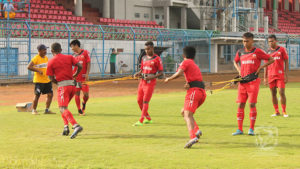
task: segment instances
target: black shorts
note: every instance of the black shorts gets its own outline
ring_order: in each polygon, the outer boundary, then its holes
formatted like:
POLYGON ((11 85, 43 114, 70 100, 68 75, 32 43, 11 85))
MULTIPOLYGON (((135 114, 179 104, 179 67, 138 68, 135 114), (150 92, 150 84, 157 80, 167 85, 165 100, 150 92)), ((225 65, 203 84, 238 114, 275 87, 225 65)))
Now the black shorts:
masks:
POLYGON ((53 93, 52 87, 52 83, 50 82, 48 83, 35 83, 35 89, 34 91, 35 95, 46 94, 53 93))

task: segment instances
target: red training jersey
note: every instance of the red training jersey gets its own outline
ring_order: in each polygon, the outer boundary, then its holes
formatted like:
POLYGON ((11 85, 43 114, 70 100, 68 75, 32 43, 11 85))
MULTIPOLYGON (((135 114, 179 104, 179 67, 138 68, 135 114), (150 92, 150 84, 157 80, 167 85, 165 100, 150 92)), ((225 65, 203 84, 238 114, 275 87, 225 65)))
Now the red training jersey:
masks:
POLYGON ((278 46, 276 49, 269 49, 267 53, 269 56, 273 57, 275 61, 270 65, 268 67, 268 77, 274 76, 278 76, 280 78, 284 78, 284 64, 285 60, 288 60, 288 56, 285 48, 283 47, 278 46))
MULTIPOLYGON (((87 64, 91 62, 90 55, 89 57, 89 52, 86 50, 80 50, 82 51, 78 54, 73 54, 73 55, 76 59, 82 66, 82 69, 78 76, 76 77, 76 81, 79 82, 84 82, 85 80, 86 75, 87 71, 87 64)), ((74 67, 73 72, 74 73, 76 72, 78 68, 76 67, 74 67)))
POLYGON ((241 68, 241 76, 244 77, 252 73, 254 73, 257 71, 261 64, 261 60, 267 60, 270 58, 263 50, 254 47, 250 52, 246 51, 246 49, 245 48, 238 50, 236 54, 235 61, 236 63, 240 62, 241 68))
POLYGON ((184 72, 185 78, 187 82, 198 81, 202 81, 202 76, 200 68, 198 67, 194 61, 195 60, 189 59, 187 59, 183 61, 180 65, 179 69, 182 69, 184 72))
POLYGON ((73 80, 72 66, 76 65, 79 62, 71 55, 56 54, 48 63, 47 68, 47 75, 50 76, 55 76, 57 82, 58 81, 69 80, 73 80))
POLYGON ((159 71, 163 71, 163 65, 161 59, 158 55, 154 54, 153 57, 149 58, 151 57, 145 56, 143 57, 141 63, 141 69, 143 74, 155 74, 159 71))

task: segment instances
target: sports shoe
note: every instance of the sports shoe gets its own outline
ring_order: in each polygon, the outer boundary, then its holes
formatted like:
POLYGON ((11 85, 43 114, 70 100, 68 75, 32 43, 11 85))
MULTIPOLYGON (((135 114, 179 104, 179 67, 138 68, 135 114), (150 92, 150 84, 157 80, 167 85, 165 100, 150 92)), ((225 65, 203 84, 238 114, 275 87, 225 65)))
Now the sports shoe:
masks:
POLYGON ((72 139, 76 138, 77 134, 83 130, 83 128, 79 125, 77 125, 74 129, 74 130, 71 136, 69 137, 72 139))
POLYGON ((32 110, 32 115, 39 115, 39 114, 36 110, 32 110))
POLYGON ((68 136, 70 132, 69 129, 68 125, 67 127, 66 125, 63 130, 62 136, 63 135, 64 136, 68 136))
POLYGON ((49 110, 47 111, 45 110, 44 114, 56 114, 56 113, 49 110))
POLYGON ((248 132, 248 135, 254 136, 255 135, 254 130, 250 128, 248 132))
POLYGON ((142 126, 144 124, 139 121, 138 121, 131 126, 142 126))
POLYGON ((232 133, 233 136, 239 135, 243 135, 243 131, 242 131, 238 129, 237 130, 235 133, 232 133))
POLYGON ((82 110, 85 110, 86 107, 86 103, 82 103, 82 110))
POLYGON ((154 122, 151 120, 145 119, 143 122, 143 124, 152 124, 154 122))
POLYGON ((188 141, 186 145, 184 146, 185 150, 187 148, 191 148, 192 146, 193 145, 198 142, 198 138, 196 137, 188 141))
POLYGON ((280 116, 280 113, 275 113, 270 116, 272 117, 280 116))
POLYGON ((195 134, 198 139, 200 138, 201 135, 202 137, 202 131, 200 130, 198 130, 195 134))
POLYGON ((289 115, 285 112, 283 112, 283 117, 289 117, 289 115))
POLYGON ((78 112, 80 116, 85 116, 85 114, 83 110, 79 109, 78 112))

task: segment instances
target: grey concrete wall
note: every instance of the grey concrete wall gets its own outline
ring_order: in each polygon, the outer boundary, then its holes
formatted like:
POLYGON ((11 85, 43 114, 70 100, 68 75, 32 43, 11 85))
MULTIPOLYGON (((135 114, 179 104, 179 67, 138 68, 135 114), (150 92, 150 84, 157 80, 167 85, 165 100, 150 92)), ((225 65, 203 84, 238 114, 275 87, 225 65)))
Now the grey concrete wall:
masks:
POLYGON ((170 7, 170 28, 180 28, 181 20, 181 9, 179 8, 170 7))

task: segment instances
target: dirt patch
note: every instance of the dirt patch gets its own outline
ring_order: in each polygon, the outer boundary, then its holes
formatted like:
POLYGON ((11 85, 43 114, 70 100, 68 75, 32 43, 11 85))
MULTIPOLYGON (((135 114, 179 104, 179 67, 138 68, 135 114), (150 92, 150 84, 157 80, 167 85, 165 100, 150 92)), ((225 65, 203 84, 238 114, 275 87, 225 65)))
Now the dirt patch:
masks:
MULTIPOLYGON (((137 95, 138 80, 127 80, 125 81, 116 81, 93 85, 90 86, 90 98, 103 97, 123 96, 128 95, 137 95)), ((4 86, 0 86, 0 105, 14 105, 20 102, 31 102, 33 98, 34 94, 34 84, 11 84, 4 86)), ((163 80, 158 80, 156 88, 154 93, 167 93, 171 92, 184 91, 183 86, 185 82, 183 77, 175 80, 167 84, 163 84, 163 80)), ((203 74, 203 80, 207 82, 211 82, 229 80, 236 76, 238 74, 230 73, 225 73, 223 74, 203 74)), ((289 82, 300 82, 300 71, 289 71, 289 82)), ((54 101, 56 101, 56 85, 54 85, 54 101)), ((45 96, 41 96, 40 101, 44 102, 46 98, 45 96)))

